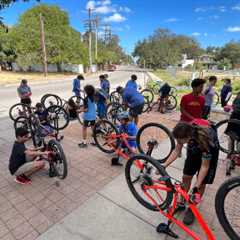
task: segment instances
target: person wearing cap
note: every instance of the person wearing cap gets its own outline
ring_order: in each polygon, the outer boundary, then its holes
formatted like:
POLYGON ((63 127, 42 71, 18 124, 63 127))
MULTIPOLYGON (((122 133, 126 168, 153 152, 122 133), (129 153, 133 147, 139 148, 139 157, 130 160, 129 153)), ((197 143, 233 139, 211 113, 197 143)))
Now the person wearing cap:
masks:
POLYGON ((21 103, 24 104, 31 105, 31 98, 30 98, 32 94, 31 89, 28 85, 27 80, 25 79, 23 79, 20 84, 20 85, 17 89, 18 94, 20 98, 21 103))
MULTIPOLYGON (((119 113, 117 117, 120 122, 120 124, 118 127, 119 132, 122 133, 126 133, 128 136, 128 143, 131 148, 131 152, 136 152, 137 145, 136 142, 136 137, 138 130, 137 126, 136 125, 133 121, 130 120, 130 116, 128 112, 126 111, 119 113)), ((123 165, 119 162, 119 158, 118 156, 112 158, 112 165, 117 165, 121 166, 123 165)), ((121 148, 126 148, 128 151, 127 147, 122 144, 121 148)))
POLYGON ((73 88, 72 92, 74 92, 75 96, 80 97, 81 83, 79 83, 83 80, 84 80, 83 74, 82 76, 81 74, 77 76, 78 77, 74 79, 73 82, 73 88))
POLYGON ((119 87, 116 89, 118 93, 122 95, 123 101, 124 104, 128 106, 130 110, 129 111, 130 116, 134 119, 135 124, 138 125, 139 119, 139 115, 142 114, 143 109, 144 105, 144 99, 143 95, 134 88, 125 88, 119 87))
POLYGON ((39 159, 39 157, 44 156, 48 156, 49 152, 47 151, 43 152, 38 148, 26 148, 25 144, 29 139, 29 134, 28 130, 22 127, 16 129, 15 133, 16 137, 16 141, 14 143, 10 157, 9 162, 9 170, 11 174, 15 176, 15 181, 20 184, 27 184, 31 183, 31 178, 30 180, 29 176, 45 167, 45 161, 39 159))
POLYGON ((204 79, 196 78, 191 82, 192 91, 191 93, 183 96, 181 100, 180 106, 181 116, 181 121, 191 123, 194 119, 198 118, 196 119, 202 118, 202 116, 205 104, 205 99, 203 95, 202 94, 205 82, 205 80, 204 79))
POLYGON ((131 78, 127 83, 125 87, 126 88, 133 88, 137 90, 137 86, 136 79, 137 81, 137 77, 135 74, 131 76, 131 78))

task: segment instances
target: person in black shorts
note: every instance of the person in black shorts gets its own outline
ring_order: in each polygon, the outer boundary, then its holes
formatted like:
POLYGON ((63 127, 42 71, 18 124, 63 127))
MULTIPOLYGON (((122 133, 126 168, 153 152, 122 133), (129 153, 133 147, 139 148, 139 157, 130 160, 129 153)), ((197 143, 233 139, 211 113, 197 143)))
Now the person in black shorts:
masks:
POLYGON ((26 78, 25 80, 24 78, 21 82, 20 86, 17 88, 18 94, 20 98, 21 103, 29 105, 31 105, 31 98, 30 98, 32 94, 31 90, 32 89, 28 86, 26 78))
POLYGON ((167 102, 169 94, 170 94, 171 88, 169 84, 167 83, 166 83, 160 88, 159 93, 159 101, 160 101, 159 105, 159 109, 160 113, 164 113, 165 111, 165 103, 167 102))
POLYGON ((44 161, 39 159, 40 156, 46 156, 50 153, 48 151, 42 152, 37 148, 26 148, 25 143, 25 142, 29 140, 29 133, 26 128, 21 127, 17 128, 15 133, 16 135, 16 140, 14 143, 9 161, 9 170, 11 174, 12 175, 16 176, 15 181, 20 184, 27 184, 31 183, 29 176, 43 168, 45 166, 45 162, 44 161))
MULTIPOLYGON (((178 158, 184 144, 188 143, 187 150, 187 157, 184 165, 182 181, 186 191, 188 192, 190 189, 193 177, 196 175, 197 179, 193 189, 192 188, 192 193, 198 193, 202 196, 205 190, 206 184, 212 184, 214 180, 216 172, 219 154, 219 143, 217 133, 213 126, 211 126, 206 120, 202 120, 209 125, 202 126, 196 121, 198 125, 182 122, 178 123, 173 130, 173 136, 177 141, 177 145, 175 149, 167 160, 162 166, 167 167, 178 158)), ((184 224, 188 225, 192 224, 194 220, 194 215, 189 207, 186 212, 183 220, 184 224)), ((183 210, 185 209, 184 203, 179 203, 179 207, 183 210)))

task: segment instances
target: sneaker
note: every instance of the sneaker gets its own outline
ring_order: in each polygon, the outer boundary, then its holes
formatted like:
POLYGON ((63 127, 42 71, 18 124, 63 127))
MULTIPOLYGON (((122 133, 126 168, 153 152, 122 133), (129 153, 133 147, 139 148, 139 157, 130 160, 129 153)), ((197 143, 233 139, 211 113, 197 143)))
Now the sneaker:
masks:
POLYGON ((82 142, 83 143, 80 143, 77 145, 81 148, 86 148, 87 146, 87 144, 82 142))
POLYGON ((96 143, 94 142, 89 143, 93 146, 96 146, 96 143))
POLYGON ((184 217, 183 222, 185 225, 189 225, 193 224, 195 217, 190 208, 188 208, 186 212, 184 217))
POLYGON ((27 180, 26 180, 24 176, 20 175, 18 177, 17 175, 14 181, 20 184, 25 185, 31 183, 27 180))
POLYGON ((28 182, 31 183, 32 182, 31 179, 24 174, 20 175, 28 182))
POLYGON ((116 158, 112 158, 111 161, 111 165, 114 166, 123 166, 123 164, 119 162, 119 158, 115 157, 116 158))

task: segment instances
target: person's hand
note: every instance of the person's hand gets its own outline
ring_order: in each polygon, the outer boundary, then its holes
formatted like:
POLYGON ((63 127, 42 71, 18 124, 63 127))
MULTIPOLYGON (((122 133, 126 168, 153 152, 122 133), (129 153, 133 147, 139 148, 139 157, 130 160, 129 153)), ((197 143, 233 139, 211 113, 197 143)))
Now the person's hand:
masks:
POLYGON ((122 138, 128 139, 129 138, 128 134, 124 133, 121 134, 122 138))
POLYGON ((190 202, 192 202, 194 204, 199 204, 201 201, 201 193, 200 195, 199 191, 197 187, 194 187, 191 192, 190 195, 190 202))

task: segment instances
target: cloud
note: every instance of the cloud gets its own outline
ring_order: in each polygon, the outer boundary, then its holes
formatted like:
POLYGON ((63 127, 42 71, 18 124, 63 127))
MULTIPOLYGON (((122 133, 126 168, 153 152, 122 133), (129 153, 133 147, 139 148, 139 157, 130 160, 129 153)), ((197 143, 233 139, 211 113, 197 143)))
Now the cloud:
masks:
POLYGON ((197 21, 200 21, 204 19, 203 17, 199 17, 198 16, 197 21))
POLYGON ((238 4, 234 6, 233 5, 232 10, 240 11, 240 4, 238 4))
POLYGON ((205 32, 203 35, 205 37, 209 36, 207 35, 209 34, 205 32))
POLYGON ((128 31, 129 30, 132 28, 128 25, 125 25, 125 27, 128 31))
POLYGON ((240 32, 240 26, 232 26, 230 27, 229 27, 225 30, 228 32, 240 32))
POLYGON ((170 18, 163 21, 169 23, 181 21, 179 19, 175 18, 170 18))
POLYGON ((217 11, 222 12, 222 13, 227 11, 226 7, 224 6, 210 6, 208 7, 199 7, 194 9, 195 12, 198 13, 203 13, 209 11, 217 11))
POLYGON ((106 22, 122 22, 126 20, 126 17, 125 17, 118 13, 114 13, 114 14, 108 17, 105 17, 103 21, 106 22))
POLYGON ((192 36, 195 36, 196 37, 201 35, 202 34, 198 32, 194 32, 193 31, 192 36))
POLYGON ((116 12, 116 8, 115 10, 114 8, 110 6, 104 5, 105 6, 100 6, 95 8, 94 11, 95 13, 102 14, 107 14, 111 13, 116 12))
POLYGON ((210 16, 210 18, 216 20, 220 18, 218 15, 212 15, 214 16, 210 16))
POLYGON ((126 7, 124 7, 120 6, 119 9, 120 13, 121 12, 129 13, 132 12, 130 8, 126 7))
POLYGON ((111 0, 105 0, 100 3, 103 5, 111 5, 111 0))
POLYGON ((96 5, 95 1, 88 1, 86 5, 86 9, 88 10, 89 9, 94 9, 95 7, 95 3, 96 5))

